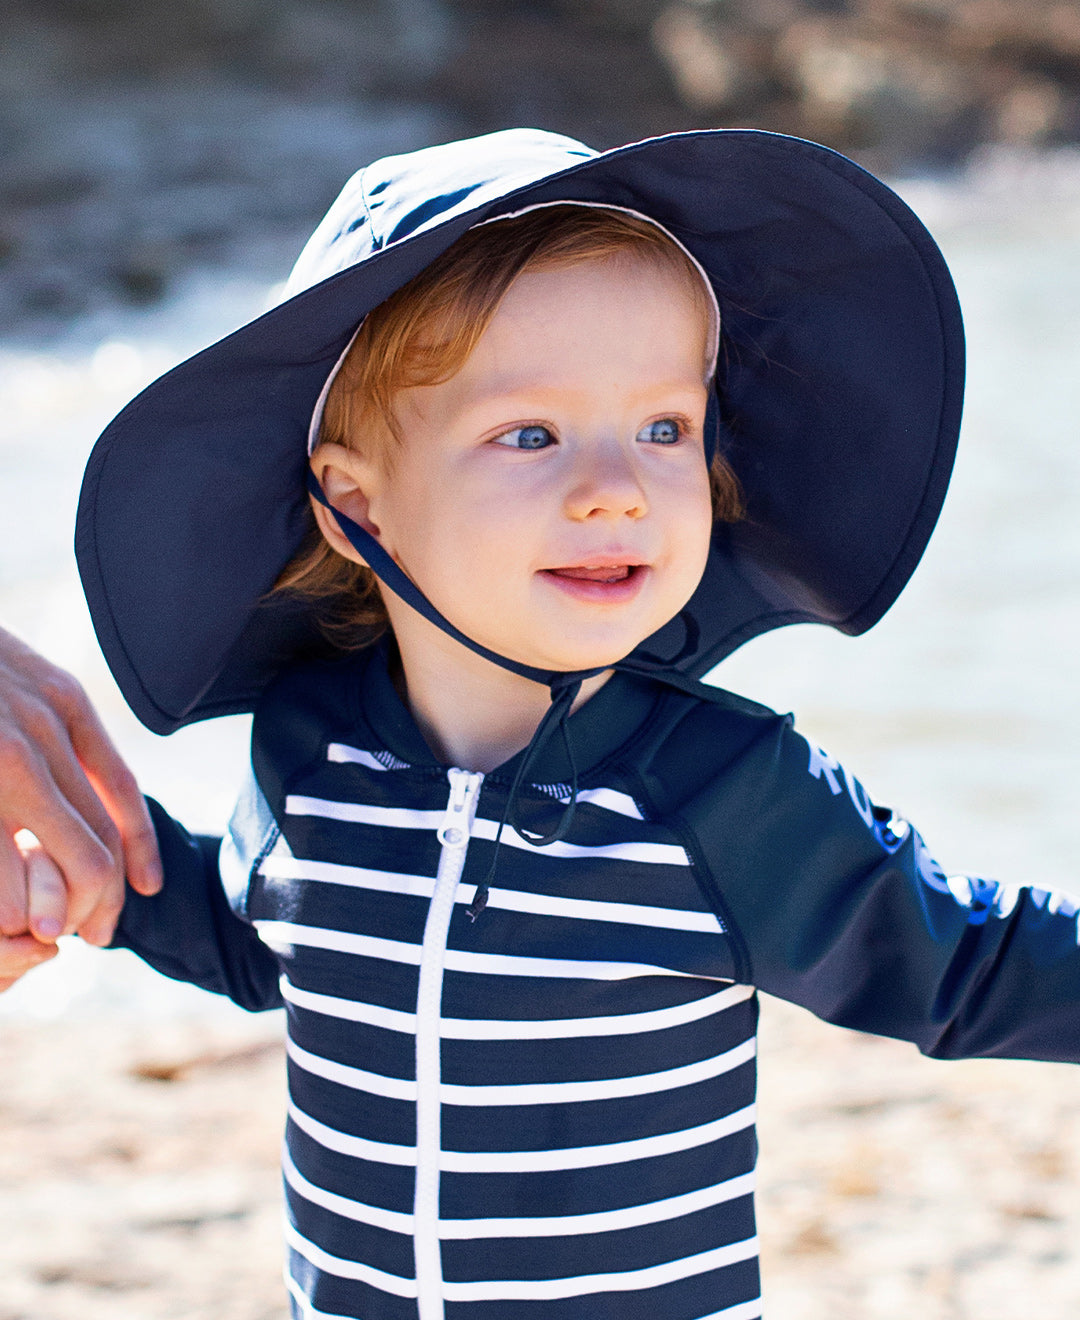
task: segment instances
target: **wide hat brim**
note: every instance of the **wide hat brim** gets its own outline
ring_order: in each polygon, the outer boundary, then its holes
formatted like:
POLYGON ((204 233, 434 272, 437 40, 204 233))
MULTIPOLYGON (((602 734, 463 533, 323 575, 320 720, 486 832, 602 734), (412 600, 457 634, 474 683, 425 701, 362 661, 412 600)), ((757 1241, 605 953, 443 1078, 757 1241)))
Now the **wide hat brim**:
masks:
MULTIPOLYGON (((791 622, 820 622, 854 635, 872 626, 895 600, 923 553, 944 499, 959 430, 964 372, 963 330, 955 291, 944 260, 923 225, 893 191, 851 161, 818 144, 754 130, 715 130, 667 136, 598 154, 554 134, 518 130, 382 161, 355 177, 305 249, 293 281, 311 286, 149 385, 105 430, 89 459, 79 505, 75 552, 101 648, 125 697, 141 721, 160 734, 211 716, 248 711, 282 665, 322 646, 309 606, 267 593, 311 525, 305 483, 308 426, 320 391, 362 317, 479 221, 548 201, 580 201, 621 206, 657 220, 687 247, 714 283, 723 319, 717 389, 729 457, 746 493, 746 519, 716 528, 706 573, 688 608, 698 628, 697 646, 676 663, 681 672, 699 677, 746 639, 791 622)), ((676 620, 642 646, 654 655, 684 651, 685 625, 676 620)))

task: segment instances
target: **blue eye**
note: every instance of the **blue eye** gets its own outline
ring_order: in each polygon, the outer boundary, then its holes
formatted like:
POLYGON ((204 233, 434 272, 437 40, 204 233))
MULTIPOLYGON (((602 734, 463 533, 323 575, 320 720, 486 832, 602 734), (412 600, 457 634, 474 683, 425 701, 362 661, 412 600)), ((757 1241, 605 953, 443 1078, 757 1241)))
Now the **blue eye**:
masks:
POLYGON ((679 422, 673 418, 662 418, 646 425, 638 434, 636 439, 646 443, 666 445, 672 445, 678 442, 682 437, 682 429, 679 422))
POLYGON ((496 443, 521 450, 539 450, 547 447, 555 442, 555 438, 550 429, 541 425, 530 425, 516 428, 494 438, 496 443))

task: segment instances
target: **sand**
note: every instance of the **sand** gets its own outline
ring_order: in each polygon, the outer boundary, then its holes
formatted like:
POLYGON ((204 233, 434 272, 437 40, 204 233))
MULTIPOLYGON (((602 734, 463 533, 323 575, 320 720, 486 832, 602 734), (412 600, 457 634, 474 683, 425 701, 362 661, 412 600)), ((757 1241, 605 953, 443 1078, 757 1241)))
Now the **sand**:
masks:
MULTIPOLYGON (((1080 1072, 1063 1066, 986 1061, 950 1064, 922 1060, 910 1047, 830 1028, 785 1005, 767 1001, 763 1014, 760 1213, 767 1317, 779 1320, 1017 1320, 1037 1312, 1041 1320, 1071 1320, 1080 1310, 1080 1210, 1074 1192, 1080 1170, 1080 1072)), ((283 1061, 276 1015, 227 1022, 130 1022, 107 1016, 57 1025, 0 1019, 0 1320, 284 1320, 278 1155, 283 1105, 283 1061)))

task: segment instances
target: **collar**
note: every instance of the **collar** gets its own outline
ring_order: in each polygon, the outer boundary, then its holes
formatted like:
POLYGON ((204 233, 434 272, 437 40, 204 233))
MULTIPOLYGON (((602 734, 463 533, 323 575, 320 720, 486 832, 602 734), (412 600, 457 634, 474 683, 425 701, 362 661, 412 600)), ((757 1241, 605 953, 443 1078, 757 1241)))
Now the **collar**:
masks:
MULTIPOLYGON (((644 723, 655 707, 662 689, 656 682, 645 676, 616 671, 599 691, 569 716, 567 723, 578 774, 584 776, 612 757, 644 723)), ((373 649, 363 675, 359 695, 361 714, 381 744, 394 755, 412 765, 443 769, 445 765, 434 755, 392 680, 390 669, 397 656, 392 642, 383 639, 373 649)), ((561 739, 551 738, 533 752, 528 769, 528 779, 534 783, 561 783, 570 779, 573 771, 561 739)), ((485 777, 490 779, 512 781, 519 770, 526 751, 524 747, 485 777)))

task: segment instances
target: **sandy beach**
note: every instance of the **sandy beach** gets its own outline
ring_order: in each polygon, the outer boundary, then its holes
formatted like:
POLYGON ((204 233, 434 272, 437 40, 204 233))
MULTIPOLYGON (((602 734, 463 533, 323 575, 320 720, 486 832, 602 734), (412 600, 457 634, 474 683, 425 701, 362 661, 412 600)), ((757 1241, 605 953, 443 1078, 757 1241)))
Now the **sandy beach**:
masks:
MULTIPOLYGON (((1080 1308, 1080 1208, 1074 1191, 1080 1176, 1080 1074, 1067 1067, 987 1061, 948 1064, 921 1059, 910 1047, 826 1027, 787 1005, 768 1001, 763 1012, 759 1208, 767 1316, 781 1320, 1018 1320, 1035 1312, 1044 1320, 1072 1320, 1080 1308)), ((283 1106, 283 1060, 276 1014, 265 1017, 119 1023, 98 1018, 60 1025, 0 1021, 0 1320, 285 1320, 277 1159, 283 1106)))

